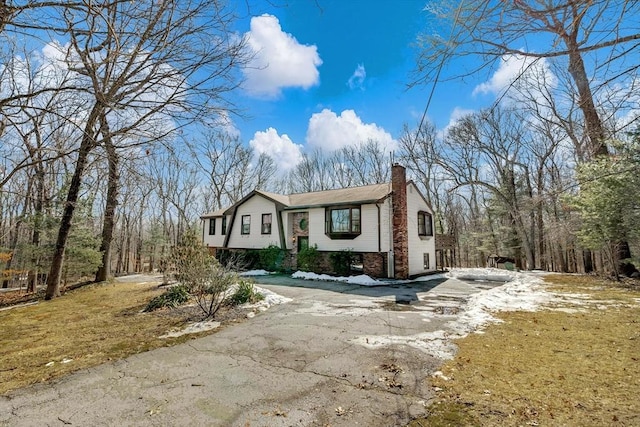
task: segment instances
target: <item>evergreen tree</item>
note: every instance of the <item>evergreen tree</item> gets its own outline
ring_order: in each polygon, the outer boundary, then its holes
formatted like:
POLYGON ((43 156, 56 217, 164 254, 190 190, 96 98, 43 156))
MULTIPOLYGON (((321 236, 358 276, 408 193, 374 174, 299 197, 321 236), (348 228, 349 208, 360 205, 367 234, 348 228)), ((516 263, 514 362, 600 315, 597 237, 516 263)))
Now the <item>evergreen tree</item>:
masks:
POLYGON ((616 277, 621 273, 629 274, 636 270, 630 262, 631 253, 620 242, 629 242, 631 247, 637 247, 640 236, 640 200, 637 196, 640 185, 640 141, 637 136, 631 142, 614 144, 616 151, 615 155, 596 159, 581 166, 578 171, 578 179, 581 184, 580 194, 574 199, 574 204, 581 214, 582 224, 578 237, 587 248, 603 251, 610 269, 616 277))

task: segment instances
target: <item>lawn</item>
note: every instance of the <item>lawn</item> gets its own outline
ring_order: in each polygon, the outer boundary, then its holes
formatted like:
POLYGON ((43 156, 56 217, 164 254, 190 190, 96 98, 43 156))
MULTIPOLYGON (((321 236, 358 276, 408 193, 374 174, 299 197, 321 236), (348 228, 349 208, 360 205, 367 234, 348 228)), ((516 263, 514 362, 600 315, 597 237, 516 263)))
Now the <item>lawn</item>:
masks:
POLYGON ((71 372, 144 351, 185 341, 191 338, 186 336, 168 339, 158 337, 173 328, 184 325, 191 315, 187 312, 162 310, 150 313, 141 312, 151 298, 162 292, 156 283, 101 283, 87 286, 65 293, 63 297, 48 301, 40 300, 37 304, 0 311, 0 394, 5 394, 11 390, 62 376, 71 372))
POLYGON ((442 374, 429 380, 436 391, 429 417, 413 421, 410 426, 575 426, 640 426, 640 292, 637 287, 623 286, 584 276, 552 275, 545 278, 550 291, 575 295, 571 301, 539 312, 510 312, 497 314, 503 322, 490 326, 482 334, 473 334, 456 342, 459 347, 458 355, 442 368, 442 374))

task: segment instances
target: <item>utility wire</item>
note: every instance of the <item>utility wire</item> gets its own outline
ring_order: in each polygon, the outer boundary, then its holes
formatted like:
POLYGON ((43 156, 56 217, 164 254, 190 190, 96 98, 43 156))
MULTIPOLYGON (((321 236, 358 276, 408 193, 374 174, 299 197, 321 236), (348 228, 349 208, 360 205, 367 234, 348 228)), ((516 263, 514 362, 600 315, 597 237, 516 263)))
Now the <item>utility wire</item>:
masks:
POLYGON ((434 81, 431 87, 425 108, 424 109, 420 122, 415 135, 415 142, 417 142, 418 135, 423 125, 435 91, 436 86, 439 81, 440 75, 445 62, 449 59, 452 53, 451 50, 452 41, 456 27, 458 23, 463 3, 463 1, 461 0, 458 5, 451 30, 447 42, 447 47, 443 53, 435 75, 434 81))

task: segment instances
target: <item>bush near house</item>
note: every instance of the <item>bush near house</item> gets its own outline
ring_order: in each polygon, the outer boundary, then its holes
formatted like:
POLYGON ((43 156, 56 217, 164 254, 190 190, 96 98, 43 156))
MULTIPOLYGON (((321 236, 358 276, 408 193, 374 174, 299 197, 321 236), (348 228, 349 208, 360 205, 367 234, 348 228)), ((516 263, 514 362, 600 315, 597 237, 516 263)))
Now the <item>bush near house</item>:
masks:
POLYGON ((318 272, 318 268, 320 263, 320 255, 317 248, 317 244, 303 249, 298 252, 297 257, 297 265, 299 270, 309 272, 318 272))
POLYGON ((268 271, 280 271, 282 268, 282 264, 284 257, 285 251, 278 246, 274 245, 269 245, 268 247, 260 250, 258 255, 259 259, 259 267, 268 271))
POLYGON ((201 245, 199 238, 195 230, 188 230, 184 235, 179 245, 173 248, 170 257, 169 264, 174 266, 175 271, 174 275, 176 280, 187 289, 203 312, 205 318, 213 318, 223 304, 226 293, 232 285, 238 281, 237 274, 231 270, 232 262, 225 267, 208 252, 207 248, 201 245))
POLYGON ((329 256, 332 267, 334 271, 337 275, 345 276, 350 274, 351 270, 351 266, 354 260, 354 253, 348 249, 336 252, 332 252, 329 256))

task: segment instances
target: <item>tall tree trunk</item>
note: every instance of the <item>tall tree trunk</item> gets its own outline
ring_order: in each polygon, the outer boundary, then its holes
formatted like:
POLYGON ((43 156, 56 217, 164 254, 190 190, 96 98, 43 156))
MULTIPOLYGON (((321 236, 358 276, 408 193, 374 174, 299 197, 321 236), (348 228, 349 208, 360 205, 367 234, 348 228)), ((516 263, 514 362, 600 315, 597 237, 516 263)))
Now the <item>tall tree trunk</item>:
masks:
POLYGON ((589 140, 589 145, 587 148, 587 159, 602 155, 607 156, 609 153, 605 140, 605 131, 594 102, 589 80, 577 39, 578 32, 575 31, 564 38, 569 54, 569 61, 568 70, 577 88, 579 97, 579 107, 583 114, 585 119, 586 129, 589 140))
POLYGON ((538 199, 536 205, 536 225, 538 237, 538 256, 540 268, 544 270, 548 270, 548 261, 545 251, 545 245, 546 239, 544 227, 542 195, 544 191, 543 184, 543 171, 541 166, 537 172, 537 193, 538 199))
MULTIPOLYGON (((15 224, 15 228, 10 232, 10 236, 11 236, 9 245, 10 249, 13 253, 9 259, 6 264, 6 270, 11 270, 13 263, 17 258, 15 253, 17 248, 19 239, 20 231, 23 221, 23 220, 26 215, 28 204, 28 199, 31 193, 31 181, 29 181, 25 194, 25 199, 23 204, 22 211, 18 216, 15 224)), ((8 288, 10 276, 9 276, 4 279, 2 284, 2 288, 8 288)))
POLYGON ((33 249, 33 254, 31 260, 32 267, 29 271, 28 277, 27 292, 37 292, 38 273, 39 269, 37 267, 39 260, 35 250, 40 246, 40 237, 45 200, 44 191, 44 186, 45 172, 42 164, 38 162, 35 179, 36 191, 36 198, 34 206, 34 224, 31 242, 33 249))
POLYGON ((95 277, 96 282, 107 281, 111 273, 111 251, 115 221, 115 211, 117 203, 117 199, 119 183, 119 178, 118 165, 119 161, 117 152, 111 141, 108 124, 103 114, 100 119, 105 149, 107 153, 108 165, 108 177, 107 192, 100 250, 102 254, 102 265, 99 267, 95 277))
POLYGON ((69 188, 63 214, 59 228, 54 252, 50 269, 47 279, 47 287, 44 299, 49 300, 60 296, 60 284, 62 272, 62 268, 68 236, 71 228, 75 207, 78 200, 82 181, 82 177, 88 161, 88 157, 96 144, 95 138, 96 134, 95 126, 99 117, 103 110, 102 104, 96 102, 88 118, 85 128, 84 134, 79 148, 73 176, 69 188))

